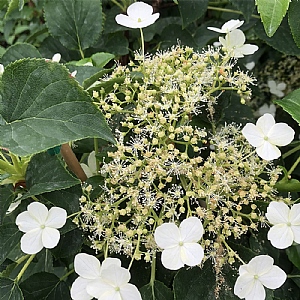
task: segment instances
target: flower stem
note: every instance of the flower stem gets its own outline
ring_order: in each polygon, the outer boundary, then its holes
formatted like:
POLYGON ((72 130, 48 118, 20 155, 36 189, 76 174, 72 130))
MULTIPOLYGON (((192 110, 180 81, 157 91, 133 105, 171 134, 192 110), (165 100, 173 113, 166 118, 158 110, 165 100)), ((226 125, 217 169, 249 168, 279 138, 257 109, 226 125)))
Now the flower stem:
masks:
POLYGON ((144 60, 145 49, 144 44, 144 37, 143 32, 141 27, 140 29, 141 39, 141 44, 142 50, 143 62, 144 60))
POLYGON ((154 286, 156 270, 156 251, 155 254, 154 253, 151 265, 151 271, 150 284, 152 292, 152 298, 155 299, 154 286))
POLYGON ((32 254, 24 265, 15 279, 15 282, 18 283, 21 278, 28 267, 34 258, 36 254, 32 254))
POLYGON ((291 174, 297 166, 299 164, 300 160, 300 155, 298 158, 287 173, 287 175, 291 175, 291 174))
POLYGON ((287 157, 295 152, 298 152, 296 151, 300 150, 300 143, 299 145, 283 154, 282 157, 283 159, 287 158, 287 157))
POLYGON ((71 270, 61 277, 60 278, 59 280, 62 281, 64 280, 71 274, 76 270, 74 269, 71 270))
MULTIPOLYGON (((99 150, 99 146, 98 139, 96 138, 94 138, 94 147, 95 155, 96 157, 99 151, 97 150, 99 150)), ((99 164, 97 160, 97 157, 96 159, 96 169, 97 173, 99 172, 100 168, 99 164)))

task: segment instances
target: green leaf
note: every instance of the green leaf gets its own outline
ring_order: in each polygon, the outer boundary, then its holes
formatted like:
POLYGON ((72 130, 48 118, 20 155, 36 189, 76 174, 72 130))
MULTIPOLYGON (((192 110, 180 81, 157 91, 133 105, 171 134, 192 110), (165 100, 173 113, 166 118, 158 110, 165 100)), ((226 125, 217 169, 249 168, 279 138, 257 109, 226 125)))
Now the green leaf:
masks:
POLYGON ((20 59, 27 58, 41 58, 41 54, 40 53, 33 45, 25 43, 18 43, 9 47, 6 51, 1 58, 0 62, 5 66, 6 66, 10 63, 20 59))
POLYGON ((80 210, 79 203, 79 198, 81 197, 82 193, 82 189, 80 184, 78 184, 67 189, 59 190, 58 190, 44 194, 43 196, 47 201, 51 202, 54 206, 58 206, 65 209, 67 211, 68 215, 70 215, 80 210))
POLYGON ((6 258, 7 256, 12 250, 20 241, 22 234, 14 223, 9 223, 0 226, 0 266, 6 258))
POLYGON ((22 289, 24 296, 25 300, 51 300, 66 299, 70 299, 69 289, 65 282, 60 280, 57 276, 51 273, 42 272, 34 274, 20 284, 20 288, 22 289))
POLYGON ((143 300, 173 300, 174 298, 173 292, 166 286, 161 282, 156 280, 154 282, 154 286, 152 287, 150 283, 144 286, 140 289, 141 295, 143 300))
POLYGON ((110 61, 115 58, 115 55, 110 53, 104 52, 100 52, 93 54, 91 57, 92 61, 94 65, 101 68, 105 67, 106 64, 110 61))
POLYGON ((290 261, 299 269, 300 269, 300 245, 293 245, 285 250, 287 251, 286 252, 290 261))
POLYGON ((290 0, 256 0, 256 2, 257 8, 262 20, 265 30, 266 33, 268 37, 272 37, 280 25, 287 11, 289 6, 290 0))
POLYGON ((17 284, 12 280, 8 278, 1 278, 0 276, 0 300, 23 300, 24 298, 22 292, 17 284))
POLYGON ((82 0, 65 0, 61 1, 56 1, 54 6, 53 1, 49 1, 44 5, 46 23, 51 35, 59 40, 63 45, 69 49, 77 50, 81 51, 92 46, 99 37, 102 29, 102 0, 96 0, 90 1, 82 0))
POLYGON ((63 258, 68 257, 74 255, 80 251, 83 241, 83 236, 81 231, 77 228, 75 228, 75 229, 66 233, 61 235, 58 245, 53 249, 51 251, 56 258, 63 258))
POLYGON ((75 79, 70 77, 68 70, 62 65, 57 63, 47 62, 42 59, 25 59, 9 65, 5 70, 2 77, 2 102, 0 108, 0 113, 7 124, 1 126, 0 137, 0 145, 9 149, 13 153, 20 156, 35 154, 64 143, 89 137, 95 137, 114 142, 112 134, 103 116, 93 103, 89 95, 80 87, 75 79))
POLYGON ((295 42, 300 49, 300 30, 299 32, 300 24, 300 20, 299 16, 300 8, 300 1, 293 1, 290 3, 290 7, 288 11, 288 20, 293 37, 295 42))
POLYGON ((276 32, 272 37, 268 37, 265 32, 264 28, 260 22, 258 22, 254 28, 257 36, 264 41, 269 45, 280 52, 281 52, 288 55, 294 55, 299 56, 300 54, 300 50, 296 44, 295 43, 288 24, 287 19, 288 18, 284 18, 280 26, 276 32))
POLYGON ((185 28, 191 23, 195 21, 204 15, 206 12, 209 0, 188 0, 190 1, 182 0, 178 0, 178 5, 182 20, 182 27, 185 28))
POLYGON ((0 226, 3 222, 3 220, 6 214, 6 212, 13 200, 14 200, 15 196, 11 187, 9 186, 1 186, 0 189, 0 208, 1 206, 0 213, 0 226))
POLYGON ((28 189, 27 193, 23 195, 22 199, 25 199, 29 197, 39 195, 48 192, 65 189, 76 185, 80 184, 80 180, 74 177, 66 170, 58 156, 52 156, 45 152, 36 155, 32 158, 28 165, 26 173, 26 185, 28 189))
POLYGON ((291 115, 293 119, 297 121, 300 126, 300 89, 298 89, 292 92, 282 99, 274 101, 274 103, 278 104, 280 106, 287 112, 291 115))
POLYGON ((247 22, 249 22, 250 19, 255 7, 255 0, 243 0, 245 1, 237 0, 230 0, 230 1, 234 7, 235 7, 242 12, 247 22))

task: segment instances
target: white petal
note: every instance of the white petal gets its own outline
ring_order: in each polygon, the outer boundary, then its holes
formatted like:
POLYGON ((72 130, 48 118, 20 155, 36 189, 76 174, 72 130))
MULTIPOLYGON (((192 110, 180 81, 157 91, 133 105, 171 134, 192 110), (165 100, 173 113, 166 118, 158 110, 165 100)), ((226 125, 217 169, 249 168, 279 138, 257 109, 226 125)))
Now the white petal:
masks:
POLYGON ((269 90, 276 90, 277 88, 276 82, 273 80, 268 80, 267 85, 268 83, 268 87, 271 89, 269 90))
POLYGON ((291 226, 291 229, 293 234, 293 238, 296 243, 300 244, 300 225, 296 225, 298 226, 291 226))
POLYGON ((268 134, 271 129, 275 124, 275 120, 273 116, 271 114, 267 113, 265 114, 257 120, 256 125, 259 130, 261 130, 264 136, 268 136, 268 134))
POLYGON ((115 21, 120 25, 130 28, 138 28, 137 26, 138 24, 136 20, 133 20, 127 16, 122 14, 120 14, 115 17, 115 21))
POLYGON ((195 266, 201 263, 202 260, 204 256, 204 251, 200 244, 194 243, 185 243, 184 245, 180 247, 181 253, 181 259, 183 263, 189 266, 195 266))
POLYGON ((34 218, 31 215, 28 211, 24 211, 18 215, 15 222, 18 227, 20 231, 25 232, 31 231, 31 230, 40 228, 40 225, 38 221, 34 218))
POLYGON ((269 132, 268 137, 268 141, 273 144, 279 146, 285 146, 292 142, 292 141, 294 138, 295 132, 291 127, 284 123, 278 123, 274 125, 269 132))
POLYGON ((247 140, 252 146, 257 147, 261 146, 264 142, 264 136, 262 132, 253 124, 248 122, 242 130, 242 133, 247 140))
POLYGON ((36 219, 39 224, 45 224, 46 220, 48 216, 48 211, 47 207, 43 204, 38 202, 33 202, 28 205, 27 209, 31 216, 36 219))
POLYGON ((153 12, 153 7, 150 5, 143 2, 135 2, 128 7, 127 12, 128 16, 133 19, 137 20, 138 18, 142 19, 142 20, 151 16, 153 12))
POLYGON ((130 272, 126 269, 118 266, 114 264, 111 264, 108 268, 101 270, 101 278, 107 282, 108 283, 115 287, 120 287, 125 284, 129 282, 131 275, 130 277, 130 272))
POLYGON ((35 254, 39 252, 43 248, 42 239, 42 230, 40 229, 34 229, 24 234, 21 239, 21 249, 24 253, 29 254, 35 254))
POLYGON ((161 258, 162 263, 164 267, 170 270, 177 270, 184 266, 184 263, 182 262, 181 257, 180 246, 178 246, 176 247, 170 248, 163 250, 161 258))
POLYGON ((190 218, 183 220, 180 225, 179 228, 181 239, 182 242, 186 243, 186 242, 190 243, 194 242, 195 243, 199 241, 202 237, 203 233, 203 226, 199 218, 195 217, 190 217, 190 218))
POLYGON ((223 33, 227 33, 236 29, 243 25, 244 21, 236 20, 230 20, 225 23, 224 24, 221 28, 221 29, 223 33))
POLYGON ((112 265, 116 265, 117 267, 121 267, 121 263, 120 259, 116 258, 106 258, 102 263, 101 271, 102 270, 103 270, 110 267, 112 265))
POLYGON ((67 213, 65 209, 58 207, 51 207, 49 211, 47 221, 46 219, 45 225, 46 227, 59 228, 63 227, 65 225, 67 217, 67 213))
POLYGON ((54 248, 58 243, 60 238, 60 234, 58 230, 50 227, 45 227, 42 231, 42 242, 44 247, 50 249, 54 248))
POLYGON ((277 266, 273 266, 271 270, 265 274, 261 275, 259 278, 259 279, 264 286, 270 289, 275 289, 280 287, 285 281, 287 277, 286 273, 280 268, 277 266))
POLYGON ((250 55, 257 51, 259 49, 257 45, 248 44, 244 44, 241 48, 240 46, 240 51, 245 55, 250 55))
POLYGON ((277 89, 280 90, 285 90, 286 86, 287 86, 286 83, 282 82, 281 82, 277 85, 277 89))
POLYGON ((273 246, 278 249, 283 249, 287 248, 292 245, 294 238, 294 236, 291 227, 286 225, 287 224, 277 224, 270 228, 270 229, 267 236, 273 246))
POLYGON ((267 208, 267 211, 266 216, 269 222, 274 225, 277 224, 285 223, 289 222, 290 209, 289 208, 285 203, 281 202, 272 201, 267 208))
POLYGON ((296 204, 295 204, 291 207, 289 215, 290 216, 289 219, 292 225, 300 225, 300 203, 296 204))
POLYGON ((95 151, 93 151, 89 154, 88 159, 88 165, 91 171, 96 174, 97 172, 97 163, 95 153, 95 151))
POLYGON ((173 223, 165 223, 156 228, 154 235, 155 241, 158 246, 163 249, 176 246, 179 244, 180 238, 180 232, 178 227, 173 223))
POLYGON ((236 29, 230 32, 225 36, 225 41, 226 39, 229 46, 230 44, 232 48, 239 47, 240 47, 243 45, 244 45, 246 39, 244 33, 240 30, 238 29, 236 29))
POLYGON ((266 294, 265 295, 265 290, 263 286, 260 282, 259 280, 255 280, 253 286, 251 290, 245 299, 246 300, 265 300, 266 294))
POLYGON ((88 282, 87 289, 88 294, 89 294, 97 299, 106 300, 117 299, 119 299, 114 297, 117 295, 119 295, 120 294, 116 292, 115 287, 106 282, 100 278, 97 281, 95 280, 89 283, 88 282))
POLYGON ((149 26, 153 24, 159 17, 159 13, 156 13, 152 15, 146 19, 145 18, 142 22, 138 22, 137 24, 137 28, 144 28, 149 26))
POLYGON ((52 60, 54 62, 59 62, 61 58, 61 54, 59 53, 57 53, 53 55, 52 60))
POLYGON ((253 275, 259 275, 264 274, 272 269, 274 261, 273 258, 267 255, 260 255, 251 259, 247 265, 248 272, 253 275))
POLYGON ((99 261, 96 257, 84 253, 80 253, 75 256, 74 263, 75 272, 82 277, 88 279, 94 279, 100 277, 100 270, 101 266, 99 261))
POLYGON ((93 298, 92 296, 88 294, 86 289, 87 285, 90 281, 90 280, 82 278, 83 277, 78 277, 73 283, 70 290, 71 296, 73 300, 89 300, 93 298))
POLYGON ((241 299, 247 297, 247 296, 251 291, 253 288, 255 284, 254 276, 248 273, 245 273, 237 278, 237 280, 234 286, 234 294, 241 298, 241 299))
POLYGON ((258 156, 268 161, 276 159, 280 157, 281 155, 281 153, 279 149, 275 146, 267 141, 265 141, 262 145, 256 148, 256 153, 257 151, 258 156))
POLYGON ((134 284, 127 284, 121 287, 120 291, 121 299, 127 300, 142 300, 141 294, 140 293, 136 286, 132 285, 134 284))
POLYGON ((91 177, 94 176, 94 174, 92 170, 87 165, 83 163, 80 163, 81 166, 84 172, 89 179, 91 177))
POLYGON ((222 31, 224 30, 214 27, 207 27, 207 29, 220 33, 226 33, 222 31))

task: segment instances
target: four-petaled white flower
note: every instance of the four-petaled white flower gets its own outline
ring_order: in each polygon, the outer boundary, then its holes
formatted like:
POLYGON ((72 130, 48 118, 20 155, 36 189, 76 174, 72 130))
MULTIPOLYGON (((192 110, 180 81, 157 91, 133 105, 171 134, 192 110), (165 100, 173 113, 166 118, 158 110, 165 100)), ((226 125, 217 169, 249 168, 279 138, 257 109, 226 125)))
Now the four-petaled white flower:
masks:
POLYGON ((283 91, 286 89, 286 84, 283 82, 278 83, 278 84, 273 80, 269 80, 267 84, 270 89, 270 93, 275 95, 281 98, 285 95, 283 91))
POLYGON ((287 248, 292 245, 293 241, 300 244, 300 204, 294 204, 290 209, 285 203, 281 202, 277 202, 273 201, 268 205, 266 216, 269 222, 273 225, 270 229, 268 233, 268 238, 273 246, 279 249, 283 249, 287 248))
POLYGON ((234 294, 238 296, 240 299, 253 300, 264 300, 266 295, 265 291, 264 286, 270 289, 275 289, 280 287, 285 281, 287 277, 286 273, 282 269, 277 266, 273 265, 274 261, 273 258, 267 255, 259 255, 254 258, 247 264, 240 266, 239 271, 239 276, 235 284, 234 289, 234 294))
POLYGON ((219 40, 224 48, 229 53, 231 57, 237 58, 241 58, 245 55, 249 55, 254 53, 254 52, 258 50, 258 46, 250 44, 244 44, 246 40, 244 33, 240 30, 238 29, 234 29, 236 30, 230 31, 227 35, 226 33, 225 40, 223 37, 219 37, 219 40))
POLYGON ((224 33, 226 34, 240 27, 244 22, 245 21, 235 20, 230 20, 223 24, 223 27, 222 25, 221 29, 214 27, 207 27, 207 29, 220 33, 224 33))
POLYGON ((159 13, 157 13, 153 14, 153 8, 152 6, 142 2, 135 2, 128 7, 127 12, 127 16, 123 14, 118 14, 115 18, 116 22, 121 25, 130 28, 143 28, 153 24, 159 17, 159 13))
POLYGON ((121 266, 121 261, 118 259, 111 259, 108 263, 109 257, 103 261, 101 269, 101 276, 99 280, 88 283, 87 288, 87 292, 91 295, 97 299, 106 300, 114 300, 118 299, 127 300, 142 300, 140 293, 137 288, 137 287, 129 283, 131 277, 129 271, 121 266))
POLYGON ((155 240, 158 246, 163 249, 161 259, 163 264, 165 268, 172 270, 177 270, 184 266, 185 264, 189 266, 195 266, 201 263, 204 256, 204 251, 200 244, 197 243, 202 237, 204 229, 202 224, 200 220, 196 217, 191 217, 181 222, 179 228, 173 223, 165 223, 156 228, 154 235, 155 240))
POLYGON ((25 253, 30 254, 34 254, 39 252, 44 247, 50 249, 54 248, 58 244, 60 237, 60 232, 56 229, 63 227, 66 222, 67 213, 64 209, 57 207, 53 207, 48 211, 47 207, 43 204, 38 202, 34 202, 28 205, 27 210, 19 214, 16 219, 16 224, 21 232, 25 232, 21 239, 21 250, 25 253))
POLYGON ((255 116, 258 117, 262 116, 266 113, 268 113, 272 115, 274 117, 275 117, 276 111, 276 106, 272 103, 269 105, 266 103, 264 104, 260 107, 259 108, 255 113, 255 116))
POLYGON ((289 144, 293 140, 295 132, 292 128, 285 123, 275 123, 274 117, 270 114, 266 113, 261 117, 257 120, 256 125, 248 122, 242 130, 242 133, 250 144, 256 148, 257 155, 266 160, 271 160, 279 158, 281 154, 280 150, 275 146, 284 146, 289 144))
POLYGON ((97 171, 97 163, 95 153, 95 151, 93 151, 88 155, 87 165, 83 163, 80 164, 81 166, 88 178, 98 174, 97 171))

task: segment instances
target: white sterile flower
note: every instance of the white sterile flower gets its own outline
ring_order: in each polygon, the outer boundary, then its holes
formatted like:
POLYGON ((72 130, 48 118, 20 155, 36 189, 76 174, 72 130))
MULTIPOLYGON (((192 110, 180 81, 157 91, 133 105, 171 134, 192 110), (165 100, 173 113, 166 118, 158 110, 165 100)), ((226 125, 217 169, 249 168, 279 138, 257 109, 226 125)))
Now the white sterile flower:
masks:
POLYGON ((177 270, 184 266, 185 264, 189 266, 195 266, 201 263, 204 256, 204 251, 200 244, 197 243, 202 237, 204 229, 202 224, 200 220, 196 217, 191 217, 181 222, 179 229, 175 223, 167 223, 163 224, 156 228, 154 235, 155 240, 158 246, 163 249, 161 259, 163 264, 165 268, 172 270, 177 270))
POLYGON ((281 98, 285 95, 283 91, 286 89, 286 84, 283 82, 278 83, 278 84, 273 80, 269 80, 267 84, 270 89, 270 93, 275 95, 281 98))
POLYGON ((74 267, 75 271, 79 276, 73 283, 71 287, 71 296, 73 300, 89 300, 94 297, 87 293, 87 285, 95 280, 96 282, 99 280, 101 272, 101 265, 99 260, 94 256, 83 253, 80 253, 75 256, 74 263, 74 267))
POLYGON ((275 289, 280 287, 285 281, 287 277, 286 273, 282 269, 277 266, 273 265, 274 261, 273 258, 267 255, 259 255, 250 260, 251 261, 247 264, 240 266, 239 271, 239 276, 235 284, 234 289, 234 294, 238 296, 240 299, 253 300, 264 300, 266 295, 265 291, 264 286, 270 289, 275 289))
POLYGON ((223 24, 223 27, 222 25, 221 29, 214 27, 207 27, 207 29, 217 32, 221 33, 225 33, 226 34, 240 27, 244 22, 245 21, 235 20, 230 20, 223 24))
POLYGON ((242 133, 249 143, 256 148, 257 155, 266 160, 271 160, 279 158, 281 155, 281 153, 277 146, 284 146, 289 144, 293 140, 295 132, 292 128, 285 123, 275 123, 274 117, 270 114, 266 113, 257 120, 256 125, 248 122, 242 130, 242 133))
POLYGON ((259 117, 265 115, 263 114, 268 113, 270 114, 274 117, 275 117, 276 111, 276 106, 272 103, 269 105, 267 103, 263 104, 255 113, 255 116, 259 117))
POLYGON ((137 288, 137 287, 129 283, 131 277, 129 271, 121 266, 121 262, 119 259, 115 259, 107 263, 108 258, 103 261, 101 269, 101 275, 100 279, 96 281, 92 281, 87 284, 87 290, 88 294, 89 294, 97 299, 106 300, 142 300, 140 293, 137 288))
POLYGON ((0 66, 0 77, 4 72, 4 67, 1 63, 0 66))
POLYGON ((159 13, 157 13, 153 14, 153 8, 152 6, 142 2, 135 2, 128 7, 127 12, 127 16, 123 14, 118 14, 115 18, 116 22, 121 25, 130 28, 143 28, 153 24, 159 17, 159 13))
POLYGON ((244 44, 246 40, 244 33, 240 30, 236 29, 226 34, 225 39, 223 37, 219 37, 219 40, 225 49, 225 50, 229 52, 230 56, 236 58, 241 58, 245 56, 243 55, 248 55, 252 54, 256 51, 258 50, 258 46, 250 44, 244 44))
POLYGON ((56 229, 63 227, 66 222, 67 213, 64 209, 57 207, 53 207, 48 211, 47 207, 43 204, 38 202, 34 202, 29 204, 26 211, 19 214, 16 219, 16 224, 19 228, 20 231, 25 232, 21 239, 21 250, 25 253, 30 254, 34 254, 39 252, 44 247, 50 249, 54 248, 58 244, 60 237, 60 232, 56 229))
POLYGON ((95 151, 93 151, 89 154, 88 158, 87 165, 83 163, 80 164, 81 166, 88 178, 98 174, 97 171, 97 164, 96 160, 95 151))
POLYGON ((294 204, 290 209, 285 203, 281 202, 277 202, 273 201, 268 205, 266 216, 269 222, 273 225, 270 229, 268 233, 268 238, 273 246, 279 249, 283 249, 287 248, 292 245, 294 241, 300 245, 300 204, 294 204))

